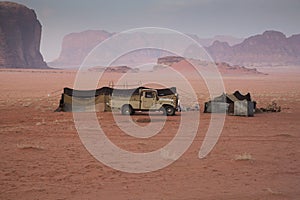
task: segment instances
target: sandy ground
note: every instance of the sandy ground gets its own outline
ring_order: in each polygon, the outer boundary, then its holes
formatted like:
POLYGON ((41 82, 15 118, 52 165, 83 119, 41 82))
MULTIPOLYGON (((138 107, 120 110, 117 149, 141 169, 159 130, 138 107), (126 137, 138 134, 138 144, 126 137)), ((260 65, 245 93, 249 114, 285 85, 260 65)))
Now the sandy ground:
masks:
MULTIPOLYGON (((227 116, 220 139, 210 154, 203 159, 198 159, 198 153, 210 120, 210 114, 200 114, 200 126, 197 135, 190 148, 176 161, 167 167, 154 172, 138 174, 121 172, 106 166, 95 159, 83 146, 76 131, 72 113, 53 112, 57 107, 62 89, 67 86, 72 87, 75 75, 74 71, 46 70, 0 70, 0 142, 1 146, 0 161, 0 199, 123 199, 159 199, 182 200, 204 199, 208 200, 219 199, 299 199, 300 195, 300 131, 300 90, 300 70, 275 72, 268 70, 269 75, 225 76, 224 80, 226 91, 233 92, 238 89, 243 93, 251 92, 253 99, 258 102, 258 107, 262 107, 274 100, 282 107, 282 112, 257 114, 253 117, 245 117, 227 116)), ((106 131, 107 136, 117 145, 129 151, 138 152, 144 152, 153 151, 167 144, 174 136, 180 122, 180 115, 168 117, 165 125, 161 132, 149 139, 138 139, 125 134, 115 126, 111 113, 97 113, 98 120, 106 131)), ((208 99, 206 87, 195 80, 190 81, 195 87, 202 110, 204 101, 208 99)), ((132 116, 133 120, 140 126, 146 126, 145 119, 149 118, 147 114, 132 116)), ((153 119, 161 120, 161 115, 154 115, 153 119)), ((108 84, 109 78, 103 81, 102 85, 108 84)), ((110 74, 111 80, 119 76, 110 74)), ((180 88, 181 81, 174 83, 180 88)), ((189 117, 189 112, 180 113, 189 117)), ((136 74, 136 80, 143 79, 136 74)), ((182 98, 187 98, 182 90, 182 98)))

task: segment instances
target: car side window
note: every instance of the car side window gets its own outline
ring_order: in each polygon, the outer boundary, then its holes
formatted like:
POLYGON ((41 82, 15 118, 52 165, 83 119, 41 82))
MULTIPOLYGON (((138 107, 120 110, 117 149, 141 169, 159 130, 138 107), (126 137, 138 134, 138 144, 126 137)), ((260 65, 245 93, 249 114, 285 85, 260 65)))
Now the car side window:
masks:
POLYGON ((146 98, 153 98, 153 93, 151 92, 146 92, 145 95, 146 98))

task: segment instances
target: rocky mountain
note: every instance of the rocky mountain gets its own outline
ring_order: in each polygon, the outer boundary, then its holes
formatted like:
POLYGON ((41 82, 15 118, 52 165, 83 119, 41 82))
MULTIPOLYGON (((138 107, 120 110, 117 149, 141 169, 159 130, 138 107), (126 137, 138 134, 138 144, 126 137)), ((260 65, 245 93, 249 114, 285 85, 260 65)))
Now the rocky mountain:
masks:
POLYGON ((233 64, 251 66, 274 65, 300 65, 300 34, 287 37, 282 33, 277 31, 265 31, 263 34, 252 36, 244 40, 242 43, 231 46, 228 43, 224 42, 215 41, 212 45, 207 48, 207 50, 216 62, 227 62, 233 64))
MULTIPOLYGON (((79 67, 80 65, 91 50, 103 41, 114 34, 106 31, 100 30, 89 30, 81 32, 68 34, 64 37, 62 45, 61 52, 58 59, 48 63, 51 67, 63 67, 61 68, 70 67, 79 67)), ((170 54, 165 52, 149 49, 144 49, 140 50, 137 50, 119 58, 119 63, 114 64, 121 65, 125 64, 128 65, 132 64, 135 65, 142 64, 148 62, 156 61, 160 57, 169 55, 170 54)), ((203 39, 198 37, 197 35, 192 35, 190 34, 188 35, 203 46, 207 46, 211 44, 214 40, 219 39, 222 41, 230 42, 230 44, 235 44, 242 40, 241 39, 228 36, 217 36, 213 38, 207 38, 203 39)), ((147 41, 143 41, 143 34, 136 34, 135 41, 138 44, 147 43, 147 41)), ((164 40, 163 36, 164 37, 169 37, 162 34, 159 39, 164 40)), ((157 37, 157 35, 153 35, 153 38, 157 37)), ((130 45, 131 40, 129 43, 124 45, 130 45)))
MULTIPOLYGON (((205 48, 215 62, 225 62, 231 65, 250 66, 283 65, 296 65, 300 64, 300 34, 287 37, 282 33, 277 31, 266 31, 263 34, 252 36, 242 41, 241 39, 228 36, 217 36, 209 40, 199 38, 195 35, 188 35, 205 47, 204 43, 209 43, 215 40, 211 45, 205 48)), ((57 67, 79 67, 82 62, 91 50, 104 40, 113 35, 114 34, 104 31, 90 30, 78 33, 72 33, 64 37, 62 45, 62 49, 59 58, 52 62, 48 63, 50 66, 57 67)), ((119 63, 114 63, 114 65, 136 65, 138 60, 140 65, 160 58, 168 55, 165 53, 149 49, 145 49, 129 53, 119 59, 119 63)), ((143 35, 136 34, 135 40, 122 45, 130 46, 132 42, 138 44, 147 43, 143 39, 143 35)), ((160 38, 156 35, 152 36, 156 39, 165 40, 161 37, 169 37, 165 35, 160 36, 160 38)))
MULTIPOLYGON (((61 68, 78 67, 81 65, 84 60, 94 48, 106 39, 115 34, 111 33, 101 30, 88 30, 82 32, 69 34, 64 37, 62 45, 61 52, 58 59, 48 63, 49 66, 61 68)), ((130 65, 128 66, 141 65, 150 62, 156 62, 157 58, 170 54, 161 50, 156 50, 149 48, 144 49, 136 49, 121 56, 116 59, 112 65, 130 65)), ((131 47, 132 43, 141 45, 142 46, 148 44, 144 37, 146 33, 133 33, 133 35, 129 34, 123 34, 118 37, 122 38, 122 44, 117 44, 113 47, 109 47, 109 51, 116 52, 120 49, 118 45, 123 45, 123 47, 131 47)), ((157 35, 153 34, 153 39, 164 40, 160 38, 157 38, 157 35)), ((163 35, 161 37, 167 37, 169 36, 163 35)), ((94 60, 100 59, 99 57, 94 60)))
POLYGON ((60 57, 55 60, 51 62, 47 63, 51 66, 56 67, 78 67, 83 61, 90 51, 100 43, 109 37, 113 35, 113 33, 111 33, 101 30, 88 30, 81 32, 77 33, 73 33, 66 35, 63 39, 61 51, 59 56, 60 57))
POLYGON ((0 2, 0 68, 48 68, 47 64, 44 61, 39 49, 40 49, 41 29, 41 25, 34 11, 22 5, 16 3, 10 2, 0 2))
POLYGON ((217 35, 211 38, 199 38, 197 35, 189 34, 188 35, 200 44, 205 47, 211 46, 215 41, 226 42, 230 45, 233 45, 241 43, 244 39, 243 38, 239 38, 228 35, 217 35))

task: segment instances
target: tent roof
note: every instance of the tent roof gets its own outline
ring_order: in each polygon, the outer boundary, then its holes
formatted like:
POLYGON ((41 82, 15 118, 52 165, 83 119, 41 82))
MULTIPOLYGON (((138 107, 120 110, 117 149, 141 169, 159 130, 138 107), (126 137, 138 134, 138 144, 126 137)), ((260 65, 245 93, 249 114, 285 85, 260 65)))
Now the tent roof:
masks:
POLYGON ((244 100, 251 101, 251 97, 250 93, 248 93, 245 95, 242 94, 238 91, 236 91, 232 94, 239 100, 244 100))
POLYGON ((226 94, 226 97, 229 98, 232 102, 239 101, 239 99, 233 94, 226 94))
POLYGON ((247 95, 243 95, 238 91, 236 91, 232 94, 224 93, 219 96, 214 98, 212 101, 217 102, 222 102, 231 103, 236 101, 240 101, 244 100, 251 101, 251 98, 250 93, 245 94, 247 95))
MULTIPOLYGON (((138 94, 140 89, 149 89, 151 88, 141 87, 129 89, 116 89, 108 87, 104 87, 94 90, 77 90, 69 88, 65 87, 67 88, 64 88, 64 94, 66 94, 70 96, 85 98, 98 96, 101 95, 129 95, 138 94)), ((175 94, 177 91, 176 92, 176 87, 170 87, 172 88, 156 89, 159 97, 160 96, 163 96, 175 94)))

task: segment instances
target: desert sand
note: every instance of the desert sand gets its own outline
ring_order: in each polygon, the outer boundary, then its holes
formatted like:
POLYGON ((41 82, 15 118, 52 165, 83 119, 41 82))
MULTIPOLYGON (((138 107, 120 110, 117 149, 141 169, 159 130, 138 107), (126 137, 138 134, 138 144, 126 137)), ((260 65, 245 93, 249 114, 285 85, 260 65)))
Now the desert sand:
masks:
MULTIPOLYGON (((0 141, 1 145, 0 176, 0 199, 110 199, 114 200, 133 199, 154 199, 183 200, 204 199, 208 200, 221 199, 298 199, 300 195, 300 131, 300 90, 300 70, 296 68, 285 70, 277 70, 265 68, 265 72, 270 75, 228 75, 224 77, 224 84, 227 92, 233 92, 238 89, 243 93, 250 92, 258 107, 263 107, 275 100, 283 108, 281 113, 265 113, 257 114, 253 117, 226 116, 224 128, 217 144, 207 157, 203 159, 198 159, 198 153, 210 120, 210 114, 200 113, 200 126, 195 139, 189 149, 177 161, 165 168, 153 172, 137 174, 118 171, 107 166, 96 160, 83 146, 76 131, 72 113, 52 112, 57 108, 63 87, 72 87, 76 71, 52 70, 0 70, 0 141)), ((124 149, 135 152, 147 152, 152 151, 165 145, 174 137, 180 120, 180 115, 189 115, 189 112, 183 112, 175 116, 168 117, 165 126, 160 133, 149 139, 140 139, 129 136, 116 127, 111 113, 101 112, 96 114, 107 135, 115 144, 124 149)), ((203 110, 203 103, 209 98, 205 84, 191 78, 190 83, 195 86, 201 108, 203 110)), ((140 126, 147 126, 148 114, 132 115, 133 120, 140 126)), ((121 75, 111 73, 99 85, 108 85, 109 81, 115 79, 121 75)), ((182 82, 171 83, 180 88, 182 82)), ((182 90, 178 90, 183 99, 186 98, 182 90)), ((153 116, 159 120, 161 115, 153 116)), ((141 79, 136 73, 137 80, 141 79)))

